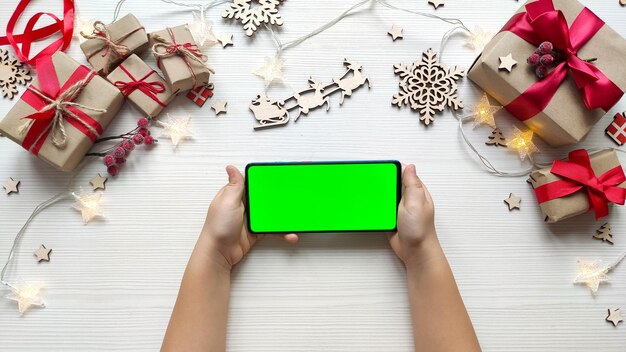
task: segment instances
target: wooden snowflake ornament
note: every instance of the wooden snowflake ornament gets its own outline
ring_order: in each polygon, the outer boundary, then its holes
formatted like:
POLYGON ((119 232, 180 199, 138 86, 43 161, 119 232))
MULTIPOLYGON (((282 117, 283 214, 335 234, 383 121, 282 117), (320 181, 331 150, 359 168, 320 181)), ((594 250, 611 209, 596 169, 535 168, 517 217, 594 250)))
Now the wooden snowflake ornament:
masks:
POLYGON ((446 106, 456 110, 463 108, 463 102, 457 95, 458 86, 456 81, 463 77, 465 73, 463 69, 456 66, 449 68, 438 61, 436 52, 431 48, 422 54, 422 61, 416 61, 410 67, 401 63, 394 66, 394 73, 400 76, 400 91, 392 97, 392 105, 397 105, 399 109, 403 105, 409 105, 412 110, 419 111, 421 121, 427 126, 434 121, 435 113, 443 111, 446 106))
POLYGON ((10 56, 8 51, 0 49, 0 88, 1 88, 3 97, 11 99, 18 93, 17 84, 24 85, 32 79, 27 69, 23 68, 23 63, 10 56))
POLYGON ((258 4, 255 6, 252 5, 253 0, 238 0, 233 0, 223 12, 221 17, 225 18, 238 20, 242 24, 247 36, 252 36, 262 24, 275 25, 281 26, 284 23, 278 11, 278 7, 281 3, 282 0, 254 0, 258 4))

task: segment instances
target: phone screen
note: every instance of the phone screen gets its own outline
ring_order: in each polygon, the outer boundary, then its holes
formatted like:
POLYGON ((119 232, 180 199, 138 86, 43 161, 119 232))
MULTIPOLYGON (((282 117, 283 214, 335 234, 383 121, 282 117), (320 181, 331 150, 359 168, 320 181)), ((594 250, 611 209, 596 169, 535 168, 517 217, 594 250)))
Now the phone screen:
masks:
POLYGON ((246 165, 246 191, 247 217, 249 230, 253 233, 324 232, 363 231, 391 231, 396 229, 397 209, 401 194, 401 164, 397 161, 364 161, 362 162, 316 162, 294 163, 254 163, 246 165))

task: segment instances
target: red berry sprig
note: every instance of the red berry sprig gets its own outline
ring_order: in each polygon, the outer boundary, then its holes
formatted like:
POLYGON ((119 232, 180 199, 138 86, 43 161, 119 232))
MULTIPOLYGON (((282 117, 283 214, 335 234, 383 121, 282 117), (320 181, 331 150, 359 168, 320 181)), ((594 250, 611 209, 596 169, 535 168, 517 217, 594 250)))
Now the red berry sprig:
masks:
POLYGON ((560 58, 561 56, 558 52, 554 51, 554 46, 550 41, 545 41, 539 45, 535 52, 528 57, 527 63, 535 68, 535 73, 539 79, 544 78, 549 73, 549 69, 554 66, 561 62, 560 58))

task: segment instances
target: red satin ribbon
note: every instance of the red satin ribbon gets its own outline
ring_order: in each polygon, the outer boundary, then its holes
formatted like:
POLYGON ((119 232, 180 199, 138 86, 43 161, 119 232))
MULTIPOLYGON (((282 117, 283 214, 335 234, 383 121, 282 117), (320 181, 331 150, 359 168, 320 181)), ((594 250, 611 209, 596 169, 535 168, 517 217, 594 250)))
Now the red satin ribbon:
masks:
POLYGON ((130 82, 117 81, 113 84, 126 96, 128 96, 136 90, 139 90, 163 107, 167 106, 155 95, 165 91, 165 86, 162 82, 156 81, 148 82, 144 81, 150 76, 157 73, 153 70, 138 80, 122 65, 120 63, 119 68, 122 69, 131 80, 130 82))
POLYGON ((545 40, 553 43, 555 48, 566 55, 565 61, 561 63, 543 79, 534 84, 509 104, 505 108, 521 121, 530 119, 545 109, 554 96, 569 72, 571 72, 575 82, 582 95, 585 106, 590 110, 600 108, 606 111, 610 110, 620 99, 624 92, 607 77, 594 65, 579 58, 576 53, 604 26, 604 22, 587 8, 583 9, 569 28, 563 13, 559 10, 555 10, 552 0, 540 0, 526 5, 526 13, 519 13, 512 17, 501 31, 510 31, 533 45, 538 45, 545 40))
POLYGON ((19 60, 31 65, 35 65, 39 59, 50 56, 55 52, 59 50, 65 50, 71 41, 74 28, 74 0, 63 0, 64 7, 63 12, 63 19, 59 19, 56 15, 46 12, 38 12, 30 18, 25 27, 23 34, 15 34, 13 33, 18 20, 27 7, 31 0, 21 0, 8 22, 6 30, 6 37, 0 37, 0 46, 10 44, 13 48, 19 60), (54 41, 31 58, 29 58, 32 43, 46 38, 60 31, 62 35, 62 37, 54 41), (53 19, 54 23, 44 27, 36 29, 33 29, 42 16, 47 16, 53 19), (22 44, 21 50, 18 44, 22 44))
MULTIPOLYGON (((51 57, 46 56, 39 59, 38 64, 38 80, 40 85, 39 92, 54 100, 67 89, 76 83, 84 79, 88 82, 95 76, 95 73, 85 66, 82 65, 77 68, 63 86, 60 86, 58 78, 51 57)), ((26 117, 25 118, 34 120, 23 141, 22 146, 37 156, 50 131, 51 123, 55 113, 54 109, 50 109, 42 112, 37 112, 26 117)), ((68 115, 63 116, 66 121, 84 134, 91 140, 95 142, 99 134, 103 132, 102 126, 87 114, 75 107, 69 106, 68 109, 96 131, 98 135, 95 134, 73 117, 68 115)), ((20 98, 36 110, 42 110, 48 103, 36 94, 27 89, 20 98)))
POLYGON ((581 149, 569 152, 569 161, 555 160, 551 169, 552 173, 563 178, 561 179, 535 188, 535 192, 539 203, 545 202, 572 194, 584 188, 587 192, 590 206, 588 210, 594 210, 595 214, 596 220, 608 215, 608 202, 624 205, 626 197, 626 189, 617 186, 626 180, 622 166, 618 166, 597 177, 591 166, 589 155, 586 150, 581 149))

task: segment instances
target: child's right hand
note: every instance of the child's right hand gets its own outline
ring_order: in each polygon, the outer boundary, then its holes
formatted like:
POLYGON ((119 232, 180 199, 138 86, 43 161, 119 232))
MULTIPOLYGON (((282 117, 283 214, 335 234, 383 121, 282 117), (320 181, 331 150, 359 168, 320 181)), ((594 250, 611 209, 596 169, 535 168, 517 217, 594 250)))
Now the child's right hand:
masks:
POLYGON ((431 248, 433 244, 438 246, 438 241, 434 221, 434 205, 431 197, 428 191, 417 175, 415 165, 411 164, 404 168, 402 176, 403 189, 403 193, 398 210, 398 219, 397 232, 391 235, 389 240, 392 248, 398 257, 406 264, 412 261, 424 249, 431 248))

